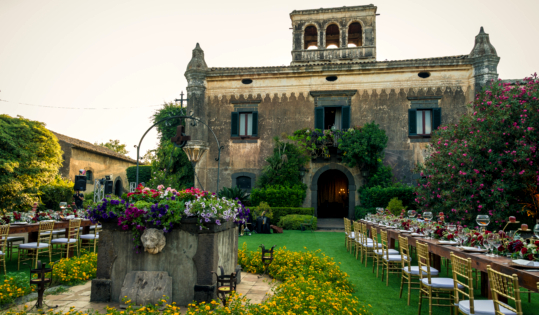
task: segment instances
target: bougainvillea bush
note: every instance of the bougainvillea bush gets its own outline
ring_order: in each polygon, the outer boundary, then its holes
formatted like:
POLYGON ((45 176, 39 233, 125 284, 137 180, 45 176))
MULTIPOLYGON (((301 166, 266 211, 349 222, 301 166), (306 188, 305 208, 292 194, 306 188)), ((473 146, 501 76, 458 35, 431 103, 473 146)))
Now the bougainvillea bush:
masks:
POLYGON ((539 127, 539 80, 536 76, 523 80, 520 85, 511 85, 495 80, 475 98, 469 114, 462 117, 459 123, 442 126, 433 134, 430 146, 431 154, 417 170, 423 177, 417 186, 416 199, 422 209, 445 213, 448 221, 475 226, 474 220, 478 214, 487 214, 491 216, 491 224, 500 225, 507 220, 508 216, 518 214, 536 215, 537 208, 522 205, 533 205, 532 199, 539 183, 538 153, 539 127))
POLYGON ((206 223, 215 223, 219 225, 227 221, 232 221, 238 224, 245 223, 248 217, 249 211, 239 200, 232 200, 217 197, 213 194, 194 188, 187 189, 179 191, 159 185, 156 190, 139 185, 135 192, 127 194, 127 200, 111 196, 107 196, 101 201, 87 210, 88 218, 95 222, 114 222, 123 230, 130 230, 133 235, 134 249, 138 251, 141 245, 140 237, 146 228, 157 228, 167 233, 185 217, 197 217, 199 229, 204 229, 206 223))

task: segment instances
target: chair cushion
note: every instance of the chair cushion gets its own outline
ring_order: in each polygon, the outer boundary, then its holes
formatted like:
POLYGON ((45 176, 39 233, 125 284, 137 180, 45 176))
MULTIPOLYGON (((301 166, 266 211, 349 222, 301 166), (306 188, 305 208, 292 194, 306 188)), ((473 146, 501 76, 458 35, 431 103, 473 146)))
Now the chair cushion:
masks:
MULTIPOLYGON (((383 255, 382 258, 387 261, 400 261, 402 260, 401 255, 388 255, 386 258, 386 255, 383 255)), ((405 259, 407 259, 406 257, 405 255, 405 259)))
MULTIPOLYGON (((52 240, 51 243, 56 244, 66 244, 68 243, 68 239, 66 238, 57 238, 52 240)), ((77 240, 75 239, 69 239, 69 243, 76 243, 77 240)))
POLYGON ((375 247, 380 248, 383 246, 380 244, 376 244, 376 245, 373 243, 366 243, 368 244, 364 245, 365 247, 369 248, 373 248, 375 247))
POLYGON ((79 238, 86 240, 88 240, 99 239, 99 235, 95 236, 94 234, 83 234, 85 235, 80 235, 79 238))
MULTIPOLYGON (((494 302, 491 300, 474 300, 474 315, 495 315, 495 311, 494 302)), ((466 314, 470 314, 470 302, 468 299, 463 301, 459 301, 459 309, 466 314)), ((500 305, 500 310, 503 314, 510 315, 515 315, 517 314, 504 307, 500 305)))
MULTIPOLYGON (((24 241, 24 237, 17 237, 19 236, 15 237, 17 236, 9 237, 8 235, 7 240, 8 242, 23 241, 24 241)), ((1 238, 4 239, 4 237, 1 238)))
POLYGON ((63 230, 55 230, 54 229, 53 234, 57 235, 58 234, 64 234, 65 233, 65 229, 63 230))
POLYGON ((350 232, 349 237, 350 238, 354 238, 354 232, 350 232))
MULTIPOLYGON (((419 275, 419 266, 412 266, 410 267, 411 271, 410 274, 415 275, 419 275)), ((432 277, 433 276, 437 276, 439 273, 440 272, 436 269, 431 267, 430 269, 432 277)), ((403 268, 403 270, 405 273, 409 273, 407 267, 403 268)), ((425 276, 428 274, 424 271, 423 270, 423 275, 425 276)))
MULTIPOLYGON (((19 248, 28 249, 34 249, 38 248, 37 243, 38 242, 33 242, 31 243, 20 244, 19 247, 19 248)), ((49 244, 47 243, 39 243, 39 249, 46 248, 50 247, 49 246, 49 244)))
MULTIPOLYGON (((388 254, 391 255, 400 255, 400 254, 397 250, 393 249, 388 249, 388 254)), ((378 255, 382 255, 383 254, 383 250, 379 249, 381 250, 377 250, 373 251, 378 255)))
POLYGON ((51 233, 51 231, 47 231, 45 232, 41 232, 40 235, 47 235, 51 233))
POLYGON ((5 255, 1 250, 0 252, 0 256, 4 256, 5 255))
MULTIPOLYGON (((431 278, 431 284, 429 285, 428 282, 428 278, 424 278, 423 280, 422 278, 422 283, 427 286, 428 286, 432 286, 433 288, 446 289, 454 289, 454 282, 452 278, 431 278)), ((463 286, 459 284, 459 289, 464 288, 463 286)))

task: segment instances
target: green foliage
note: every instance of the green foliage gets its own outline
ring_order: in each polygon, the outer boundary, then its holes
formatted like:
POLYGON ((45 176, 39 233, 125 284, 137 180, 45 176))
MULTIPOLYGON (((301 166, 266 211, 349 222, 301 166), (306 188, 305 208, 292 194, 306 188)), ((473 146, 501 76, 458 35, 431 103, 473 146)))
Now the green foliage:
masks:
POLYGON ((254 220, 263 214, 267 217, 271 219, 273 219, 273 211, 271 207, 265 202, 260 202, 259 206, 255 208, 251 209, 251 212, 254 220))
MULTIPOLYGON (((148 165, 139 165, 139 183, 143 183, 141 182, 147 183, 149 182, 152 176, 152 166, 148 165)), ((136 182, 136 166, 131 166, 126 169, 126 174, 129 182, 136 182)))
MULTIPOLYGON (((65 202, 71 204, 73 198, 74 190, 74 183, 68 179, 63 179, 60 175, 56 175, 54 180, 48 184, 39 187, 41 201, 45 209, 59 210, 59 202, 65 202)), ((85 201, 87 196, 85 195, 85 201)))
MULTIPOLYGON (((271 207, 271 211, 273 212, 273 217, 272 222, 279 222, 281 218, 282 217, 288 215, 294 214, 303 215, 313 216, 314 214, 314 208, 303 208, 281 207, 271 207)), ((256 218, 255 215, 260 213, 263 211, 260 211, 258 207, 253 207, 249 208, 253 215, 253 219, 256 218)))
POLYGON ((510 86, 495 80, 476 96, 470 110, 472 114, 463 116, 458 124, 442 125, 433 133, 429 148, 431 153, 423 165, 419 165, 416 171, 422 175, 417 187, 417 199, 423 210, 435 213, 442 212, 447 216, 446 221, 475 226, 475 219, 478 214, 491 214, 491 226, 500 226, 511 215, 518 214, 536 216, 539 205, 533 206, 532 196, 537 193, 537 187, 539 183, 539 158, 537 145, 539 141, 539 79, 535 77, 524 80, 520 86, 510 86), (531 206, 523 208, 523 203, 531 206))
POLYGON ((217 196, 221 198, 224 197, 228 199, 233 200, 238 199, 242 204, 246 204, 248 202, 249 198, 249 193, 245 190, 242 189, 237 186, 233 188, 223 187, 219 192, 217 196))
POLYGON ((31 286, 29 277, 27 272, 10 272, 5 276, 3 276, 3 281, 0 282, 0 305, 3 305, 11 303, 17 298, 31 293, 35 288, 35 286, 31 286))
POLYGON ((363 218, 368 213, 375 213, 375 207, 386 207, 389 203, 391 199, 396 198, 402 201, 403 207, 412 208, 418 207, 414 200, 414 187, 398 183, 388 187, 377 186, 359 189, 358 191, 360 195, 361 206, 356 207, 356 218, 363 218))
POLYGON ((387 209, 394 215, 399 216, 401 213, 403 208, 406 210, 408 208, 403 206, 403 202, 396 197, 395 197, 391 199, 386 208, 387 209))
POLYGON ((301 230, 301 223, 307 222, 311 222, 312 219, 312 229, 315 230, 317 229, 317 218, 310 215, 298 215, 294 214, 292 215, 287 215, 280 218, 280 220, 277 225, 282 228, 288 230, 301 230))
MULTIPOLYGON (((193 168, 184 151, 180 148, 176 148, 170 140, 170 139, 176 135, 178 125, 182 123, 180 119, 171 119, 161 123, 156 126, 159 136, 159 146, 154 152, 154 158, 151 163, 152 169, 151 179, 146 182, 146 186, 151 187, 155 187, 162 185, 180 190, 181 189, 189 188, 194 186, 194 173, 193 168)), ((164 118, 181 115, 185 115, 180 106, 173 103, 165 103, 163 107, 155 112, 152 118, 152 122, 156 123, 164 118)), ((199 126, 199 128, 207 128, 204 126, 199 126)))
POLYGON ((38 201, 38 187, 45 185, 53 181, 62 162, 62 152, 57 139, 50 131, 46 129, 44 123, 29 120, 22 117, 14 118, 7 115, 0 115, 0 209, 5 209, 21 211, 29 209, 33 203, 38 201))
POLYGON ((337 136, 337 138, 344 132, 339 130, 334 131, 330 130, 323 130, 317 129, 311 130, 306 128, 304 129, 296 130, 292 136, 288 136, 289 139, 295 142, 300 153, 310 158, 324 157, 329 158, 330 154, 328 147, 329 145, 333 145, 337 136))
POLYGON ((286 187, 301 186, 305 186, 302 182, 300 171, 301 167, 306 164, 308 160, 306 156, 301 153, 297 146, 291 143, 282 141, 275 137, 274 140, 274 149, 273 154, 266 159, 268 165, 264 167, 263 171, 257 182, 257 186, 261 188, 265 188, 276 185, 281 185, 286 187))
POLYGON ((91 191, 84 193, 84 195, 83 208, 86 209, 90 206, 94 206, 95 205, 94 200, 94 192, 92 191, 91 191))
POLYGON ((393 185, 393 175, 391 166, 385 166, 380 162, 375 171, 374 174, 370 174, 367 178, 367 183, 360 188, 366 188, 370 187, 379 186, 384 188, 389 187, 393 185))
POLYGON ((126 145, 120 143, 120 140, 114 140, 110 139, 108 142, 104 143, 94 143, 95 145, 104 147, 123 155, 125 155, 129 153, 126 148, 126 145))
POLYGON ((305 185, 296 185, 291 187, 287 187, 279 185, 274 186, 268 186, 265 188, 256 188, 252 190, 251 195, 251 201, 252 205, 257 206, 264 201, 268 203, 272 207, 300 207, 304 200, 306 196, 306 190, 305 185))
POLYGON ((368 169, 371 173, 375 173, 377 169, 384 157, 384 150, 387 144, 388 138, 386 135, 384 130, 379 128, 379 126, 373 122, 365 124, 362 128, 355 130, 353 129, 348 132, 343 133, 339 140, 339 149, 344 152, 342 161, 347 164, 350 168, 357 166, 361 169, 368 169))

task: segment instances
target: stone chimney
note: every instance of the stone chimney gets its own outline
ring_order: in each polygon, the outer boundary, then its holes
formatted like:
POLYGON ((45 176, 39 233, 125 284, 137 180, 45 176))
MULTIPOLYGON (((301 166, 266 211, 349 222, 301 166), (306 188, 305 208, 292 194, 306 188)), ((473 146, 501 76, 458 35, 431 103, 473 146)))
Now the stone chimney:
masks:
POLYGON ((500 59, 497 54, 496 50, 490 42, 489 35, 484 32, 484 28, 482 26, 479 33, 475 38, 475 44, 468 58, 474 59, 473 63, 475 83, 475 93, 479 93, 484 86, 488 85, 489 81, 498 79, 497 66, 500 59))

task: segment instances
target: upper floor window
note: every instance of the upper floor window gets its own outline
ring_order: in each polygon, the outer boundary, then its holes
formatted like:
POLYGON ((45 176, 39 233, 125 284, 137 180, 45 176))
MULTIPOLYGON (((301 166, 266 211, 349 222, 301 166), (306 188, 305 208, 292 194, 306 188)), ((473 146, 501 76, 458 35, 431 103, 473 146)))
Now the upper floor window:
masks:
POLYGON ((348 47, 358 47, 362 46, 362 31, 361 24, 358 22, 354 22, 349 25, 348 30, 348 47))
POLYGON ((87 182, 93 182, 93 172, 91 170, 87 170, 86 173, 87 182))
POLYGON ((318 47, 318 31, 316 27, 311 25, 311 26, 306 27, 304 33, 304 49, 317 49, 318 47))
POLYGON ((320 106, 315 108, 315 128, 322 130, 328 130, 334 127, 338 130, 346 130, 350 128, 350 106, 320 106))
POLYGON ((252 112, 231 112, 231 137, 239 137, 243 138, 254 137, 258 137, 258 114, 257 110, 252 112))
POLYGON ((339 48, 340 46, 340 33, 338 25, 334 24, 332 24, 326 27, 326 48, 339 48))
POLYGON ((253 114, 251 113, 241 113, 239 114, 240 118, 239 135, 242 136, 252 136, 252 118, 253 114))
POLYGON ((431 133, 438 128, 441 124, 441 108, 423 108, 419 109, 409 109, 409 136, 430 137, 431 133))

